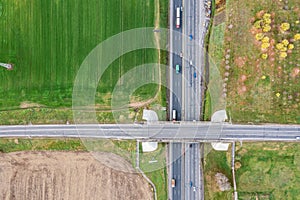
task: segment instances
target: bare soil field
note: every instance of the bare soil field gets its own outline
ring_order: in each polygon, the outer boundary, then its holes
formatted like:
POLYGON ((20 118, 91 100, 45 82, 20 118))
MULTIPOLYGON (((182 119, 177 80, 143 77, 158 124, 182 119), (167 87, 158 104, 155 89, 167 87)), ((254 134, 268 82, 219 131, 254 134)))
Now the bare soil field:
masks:
MULTIPOLYGON (((153 199, 153 195, 149 184, 139 175, 135 173, 126 173, 112 169, 94 159, 89 153, 85 152, 35 152, 27 151, 29 152, 0 153, 0 199, 8 200, 17 199, 31 200, 52 199, 60 199, 85 200, 83 199, 112 200, 126 199, 135 200, 144 200, 153 199)), ((104 160, 111 159, 123 163, 127 172, 131 165, 122 158, 113 154, 101 154, 104 160)))

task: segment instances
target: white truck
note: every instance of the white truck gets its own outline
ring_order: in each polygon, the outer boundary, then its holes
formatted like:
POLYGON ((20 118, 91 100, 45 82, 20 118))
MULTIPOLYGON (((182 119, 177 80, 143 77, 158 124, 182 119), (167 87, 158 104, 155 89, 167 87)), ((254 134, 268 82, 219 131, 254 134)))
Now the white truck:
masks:
POLYGON ((177 29, 180 28, 180 20, 181 14, 180 7, 177 7, 176 10, 176 27, 177 29))
POLYGON ((176 110, 173 110, 172 118, 174 122, 175 120, 176 122, 176 110))

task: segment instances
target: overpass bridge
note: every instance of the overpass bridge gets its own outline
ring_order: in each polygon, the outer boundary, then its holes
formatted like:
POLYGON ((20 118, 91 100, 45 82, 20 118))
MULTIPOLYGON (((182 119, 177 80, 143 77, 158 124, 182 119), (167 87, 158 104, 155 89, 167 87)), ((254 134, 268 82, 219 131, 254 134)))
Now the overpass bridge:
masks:
POLYGON ((232 141, 300 141, 300 125, 279 125, 275 124, 253 125, 240 125, 225 123, 195 122, 183 122, 179 123, 161 122, 153 124, 92 124, 70 125, 28 125, 6 126, 0 126, 0 137, 63 137, 86 138, 111 139, 122 139, 148 141, 173 142, 179 141, 180 142, 209 142, 232 141))

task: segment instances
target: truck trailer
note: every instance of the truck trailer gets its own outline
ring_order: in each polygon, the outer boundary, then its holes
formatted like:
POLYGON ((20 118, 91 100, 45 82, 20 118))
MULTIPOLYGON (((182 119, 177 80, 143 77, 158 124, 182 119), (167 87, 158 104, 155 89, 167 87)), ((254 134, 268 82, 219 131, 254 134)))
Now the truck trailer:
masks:
POLYGON ((173 110, 173 116, 172 114, 173 121, 176 121, 176 110, 173 110))
POLYGON ((176 10, 176 27, 177 29, 180 28, 180 19, 181 21, 180 17, 181 19, 181 14, 180 7, 177 7, 176 10))

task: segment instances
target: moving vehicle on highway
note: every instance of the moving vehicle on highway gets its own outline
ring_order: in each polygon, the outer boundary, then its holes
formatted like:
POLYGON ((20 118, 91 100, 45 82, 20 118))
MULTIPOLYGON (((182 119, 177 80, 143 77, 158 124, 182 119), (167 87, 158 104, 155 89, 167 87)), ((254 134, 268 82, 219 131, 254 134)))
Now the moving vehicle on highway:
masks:
POLYGON ((178 63, 176 66, 176 72, 177 74, 180 73, 180 65, 178 63))
POLYGON ((173 121, 176 121, 176 110, 173 110, 172 117, 173 121))
POLYGON ((180 24, 181 12, 180 7, 177 7, 176 10, 176 27, 177 29, 180 28, 180 24))
POLYGON ((191 40, 193 39, 193 35, 191 33, 189 36, 190 41, 191 40))
POLYGON ((173 189, 176 185, 176 184, 174 177, 171 181, 171 185, 173 189))

